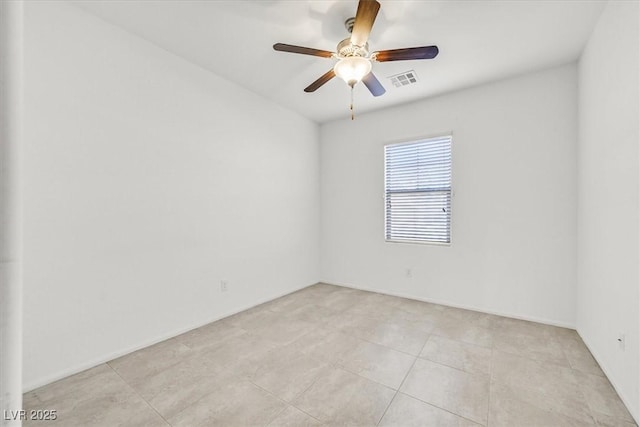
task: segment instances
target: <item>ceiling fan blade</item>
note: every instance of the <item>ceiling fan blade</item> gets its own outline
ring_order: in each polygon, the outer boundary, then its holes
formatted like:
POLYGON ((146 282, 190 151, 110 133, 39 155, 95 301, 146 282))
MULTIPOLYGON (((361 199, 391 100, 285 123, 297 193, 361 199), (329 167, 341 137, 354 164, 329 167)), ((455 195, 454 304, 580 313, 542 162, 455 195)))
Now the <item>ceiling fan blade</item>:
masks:
POLYGON ((326 73, 319 78, 307 87, 303 90, 309 93, 315 91, 334 77, 335 77, 335 73, 333 69, 332 69, 326 73))
POLYGON ((331 58, 333 56, 333 52, 311 48, 279 43, 273 45, 274 50, 278 51, 294 53, 309 55, 327 58, 331 58))
POLYGON ((437 56, 439 52, 438 46, 424 46, 420 47, 398 49, 375 52, 375 59, 380 62, 407 60, 431 59, 437 56))
POLYGON ((380 4, 375 0, 360 0, 359 2, 351 37, 351 43, 358 46, 363 46, 366 44, 373 25, 380 7, 380 4))
POLYGON ((368 73, 362 80, 362 81, 372 94, 373 96, 377 97, 383 95, 386 91, 380 82, 375 76, 372 72, 368 73))

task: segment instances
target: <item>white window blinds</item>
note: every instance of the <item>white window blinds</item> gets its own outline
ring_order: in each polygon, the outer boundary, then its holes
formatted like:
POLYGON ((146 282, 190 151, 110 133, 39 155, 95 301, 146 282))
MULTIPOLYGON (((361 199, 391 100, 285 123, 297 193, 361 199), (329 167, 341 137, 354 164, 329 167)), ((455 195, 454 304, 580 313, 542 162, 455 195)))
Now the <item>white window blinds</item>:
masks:
POLYGON ((451 207, 451 135, 406 143, 389 145, 385 146, 385 233, 387 241, 399 241, 437 243, 450 243, 451 207))

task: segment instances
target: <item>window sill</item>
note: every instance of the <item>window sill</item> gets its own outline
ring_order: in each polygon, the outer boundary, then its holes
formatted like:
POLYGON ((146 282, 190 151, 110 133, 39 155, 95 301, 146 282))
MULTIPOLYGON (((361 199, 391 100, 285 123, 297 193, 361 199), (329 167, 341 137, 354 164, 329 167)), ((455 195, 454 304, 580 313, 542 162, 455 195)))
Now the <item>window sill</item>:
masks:
POLYGON ((406 240, 392 239, 394 240, 386 239, 385 238, 385 243, 392 243, 411 244, 424 245, 443 246, 447 247, 451 246, 451 242, 442 242, 428 241, 406 240))

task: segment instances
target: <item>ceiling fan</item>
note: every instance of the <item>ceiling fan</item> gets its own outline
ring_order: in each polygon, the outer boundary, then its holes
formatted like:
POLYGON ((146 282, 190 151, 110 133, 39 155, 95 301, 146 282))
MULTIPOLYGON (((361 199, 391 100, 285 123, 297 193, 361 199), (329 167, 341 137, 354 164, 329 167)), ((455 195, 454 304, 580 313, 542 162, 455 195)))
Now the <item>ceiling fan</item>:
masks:
MULTIPOLYGON (((437 56, 439 52, 437 45, 369 52, 368 38, 380 7, 377 0, 360 0, 358 6, 355 18, 350 18, 344 24, 352 36, 339 42, 335 52, 280 43, 273 44, 273 48, 278 51, 302 54, 328 58, 334 58, 339 60, 334 67, 303 90, 307 92, 313 92, 337 75, 351 87, 353 95, 353 87, 361 81, 375 97, 383 95, 386 91, 380 82, 371 71, 373 61, 382 62, 406 60, 431 59, 437 56)), ((351 107, 353 117, 353 101, 351 107)))

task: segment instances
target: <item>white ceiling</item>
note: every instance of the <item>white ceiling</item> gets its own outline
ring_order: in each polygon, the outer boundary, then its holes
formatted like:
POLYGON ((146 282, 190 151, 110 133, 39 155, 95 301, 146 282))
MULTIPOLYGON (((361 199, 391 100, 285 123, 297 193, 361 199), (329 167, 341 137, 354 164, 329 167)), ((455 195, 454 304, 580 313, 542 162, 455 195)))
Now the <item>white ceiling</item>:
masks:
MULTIPOLYGON (((308 1, 298 0, 211 1, 147 0, 111 1, 91 0, 72 2, 83 9, 144 38, 202 67, 318 122, 349 117, 349 87, 336 77, 314 93, 305 93, 302 89, 333 67, 335 60, 273 51, 272 44, 279 42, 333 51, 339 41, 349 36, 342 23, 356 13, 357 0, 308 1)), ((355 88, 355 113, 369 111, 573 61, 578 58, 603 8, 604 0, 522 0, 418 1, 380 0, 381 8, 369 41, 371 51, 436 44, 440 50, 439 56, 432 60, 374 63, 373 70, 388 92, 375 99, 361 83, 355 88), (419 79, 417 84, 395 89, 387 77, 414 69, 419 79)))

